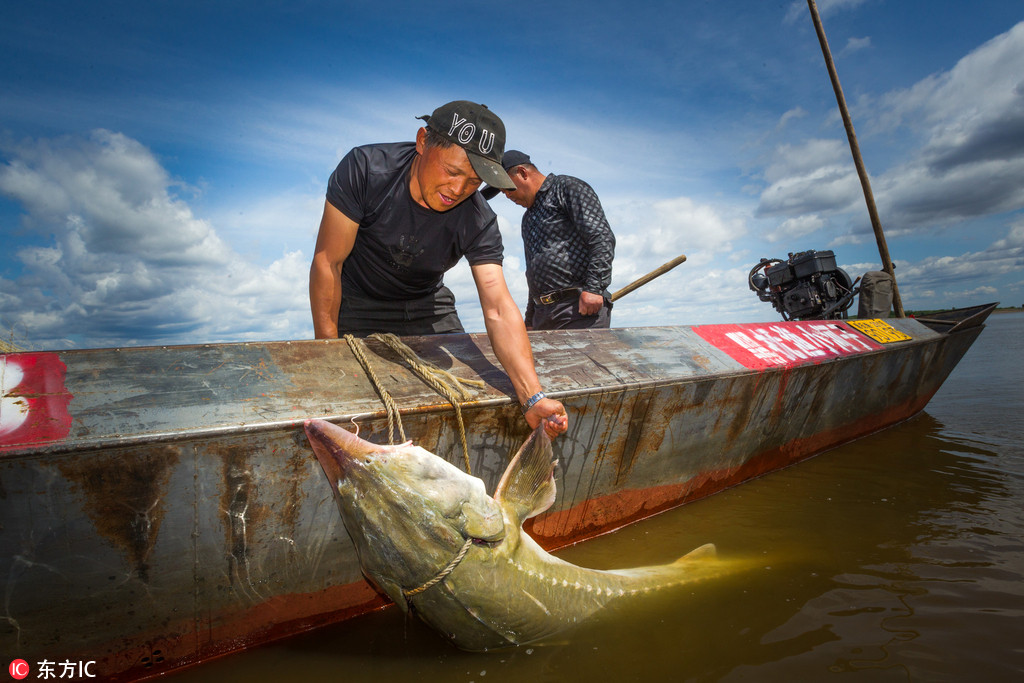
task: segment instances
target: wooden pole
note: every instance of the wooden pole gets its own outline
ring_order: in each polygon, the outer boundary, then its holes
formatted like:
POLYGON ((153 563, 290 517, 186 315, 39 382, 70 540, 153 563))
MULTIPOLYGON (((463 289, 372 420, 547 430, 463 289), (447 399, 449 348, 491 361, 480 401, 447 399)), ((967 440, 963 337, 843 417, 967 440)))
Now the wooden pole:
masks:
POLYGON ((643 285, 660 276, 666 273, 686 260, 686 255, 682 255, 665 264, 645 275, 612 294, 611 301, 613 302, 643 285))
POLYGON ((877 211, 867 172, 864 166, 856 136, 825 34, 818 12, 815 0, 807 0, 812 18, 818 37, 846 131, 851 150, 862 187, 884 270, 892 277, 893 293, 893 305, 897 316, 902 319, 905 315, 897 284, 893 266, 877 211))

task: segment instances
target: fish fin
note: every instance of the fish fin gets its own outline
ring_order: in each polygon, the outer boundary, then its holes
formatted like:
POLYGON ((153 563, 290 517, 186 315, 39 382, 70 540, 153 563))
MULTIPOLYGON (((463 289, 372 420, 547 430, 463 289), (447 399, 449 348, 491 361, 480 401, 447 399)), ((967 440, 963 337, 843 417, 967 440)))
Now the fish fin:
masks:
POLYGON ((673 564, 683 564, 707 560, 717 560, 717 551, 716 546, 712 543, 707 543, 702 545, 676 560, 673 564))
POLYGON ((555 462, 551 442, 541 423, 534 431, 510 462, 497 487, 494 497, 500 504, 511 508, 520 523, 547 510, 554 503, 556 492, 554 473, 555 462))
POLYGON ((502 540, 505 535, 505 527, 500 505, 493 499, 487 497, 480 500, 468 501, 462 505, 462 511, 464 523, 461 529, 465 536, 489 542, 496 542, 502 540))
POLYGON ((714 544, 707 543, 668 564, 609 570, 606 572, 640 581, 656 588, 668 587, 683 582, 698 581, 721 572, 717 559, 717 551, 714 544))

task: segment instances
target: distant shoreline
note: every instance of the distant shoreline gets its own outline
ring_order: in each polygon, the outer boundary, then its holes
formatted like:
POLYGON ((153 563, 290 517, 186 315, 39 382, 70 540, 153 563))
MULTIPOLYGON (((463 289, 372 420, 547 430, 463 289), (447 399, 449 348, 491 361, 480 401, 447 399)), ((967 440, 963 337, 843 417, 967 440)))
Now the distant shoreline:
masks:
MULTIPOLYGON (((907 317, 926 317, 930 315, 954 309, 931 309, 929 310, 906 310, 905 313, 907 317)), ((1001 307, 994 309, 993 314, 1008 313, 1019 313, 1024 312, 1024 306, 1020 307, 1001 307)))

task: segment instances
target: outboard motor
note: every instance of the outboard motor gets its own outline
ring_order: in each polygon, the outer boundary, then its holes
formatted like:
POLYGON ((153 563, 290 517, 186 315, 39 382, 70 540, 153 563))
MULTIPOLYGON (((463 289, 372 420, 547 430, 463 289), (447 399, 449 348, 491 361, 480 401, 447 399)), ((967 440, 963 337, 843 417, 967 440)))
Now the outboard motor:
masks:
POLYGON ((756 293, 761 301, 770 302, 785 320, 828 319, 844 319, 858 291, 850 277, 845 271, 837 267, 834 253, 830 250, 812 251, 790 253, 788 260, 763 258, 748 274, 749 288, 756 293))

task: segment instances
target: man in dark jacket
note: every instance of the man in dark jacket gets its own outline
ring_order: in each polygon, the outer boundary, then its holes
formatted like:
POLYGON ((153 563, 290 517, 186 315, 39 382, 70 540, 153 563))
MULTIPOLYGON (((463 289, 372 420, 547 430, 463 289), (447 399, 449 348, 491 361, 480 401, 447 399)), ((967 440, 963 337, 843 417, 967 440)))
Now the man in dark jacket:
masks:
POLYGON ((504 153, 502 164, 514 184, 514 189, 500 188, 507 198, 527 209, 521 221, 530 296, 525 315, 527 329, 609 328, 611 305, 609 290, 615 239, 597 195, 588 183, 572 176, 541 173, 524 152, 510 150, 504 153))

